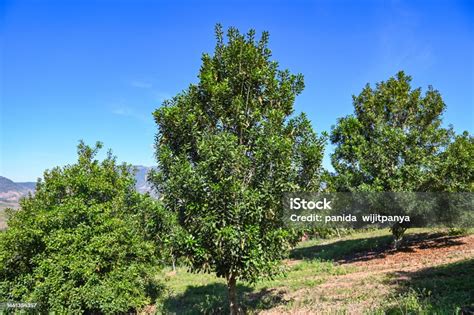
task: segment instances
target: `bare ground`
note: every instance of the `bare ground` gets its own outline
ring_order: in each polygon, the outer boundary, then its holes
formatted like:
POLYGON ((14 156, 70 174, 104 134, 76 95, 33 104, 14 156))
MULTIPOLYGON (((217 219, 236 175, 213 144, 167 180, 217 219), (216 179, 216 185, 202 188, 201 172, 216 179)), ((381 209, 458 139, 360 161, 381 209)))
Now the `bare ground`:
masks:
MULTIPOLYGON (((460 261, 474 257, 474 235, 459 237, 448 236, 440 234, 420 234, 410 236, 403 247, 397 251, 387 248, 382 248, 374 251, 358 253, 341 259, 337 263, 341 265, 354 268, 355 272, 343 275, 332 276, 323 283, 311 288, 306 288, 286 294, 284 298, 292 303, 264 311, 259 314, 320 314, 333 313, 360 314, 377 308, 384 299, 391 294, 396 286, 410 279, 410 275, 427 268, 439 266, 460 261)), ((289 261, 290 265, 298 264, 298 260, 289 261)), ((317 276, 308 275, 309 278, 317 278, 317 276)))

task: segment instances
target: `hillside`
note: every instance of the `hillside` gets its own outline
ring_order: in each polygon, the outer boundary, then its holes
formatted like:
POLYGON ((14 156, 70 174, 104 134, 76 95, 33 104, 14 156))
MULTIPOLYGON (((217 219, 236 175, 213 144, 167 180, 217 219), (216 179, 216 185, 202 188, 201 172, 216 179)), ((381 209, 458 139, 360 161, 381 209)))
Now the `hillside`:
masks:
POLYGON ((28 182, 18 183, 14 182, 6 177, 0 176, 0 209, 10 207, 14 208, 18 207, 18 203, 20 198, 28 195, 28 193, 33 193, 35 188, 35 182, 28 182))
POLYGON ((137 191, 141 193, 149 193, 153 196, 156 196, 151 185, 150 184, 147 179, 148 173, 154 168, 138 165, 135 166, 137 172, 136 172, 135 176, 136 184, 135 186, 137 191))

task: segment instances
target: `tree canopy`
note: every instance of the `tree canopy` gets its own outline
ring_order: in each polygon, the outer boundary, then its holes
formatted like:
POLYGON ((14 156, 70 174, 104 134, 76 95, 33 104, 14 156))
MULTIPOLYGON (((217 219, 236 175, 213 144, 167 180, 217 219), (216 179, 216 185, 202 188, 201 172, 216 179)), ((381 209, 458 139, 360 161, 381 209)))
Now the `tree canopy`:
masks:
POLYGON ((438 175, 436 168, 453 135, 452 129, 442 128, 442 115, 446 107, 440 93, 430 86, 424 95, 420 88, 411 89, 411 77, 400 71, 396 76, 376 84, 374 89, 368 84, 358 96, 353 96, 354 114, 341 118, 333 129, 330 138, 335 147, 332 157, 332 164, 337 174, 334 184, 335 188, 340 191, 394 191, 398 192, 409 191, 433 191, 433 177, 438 175))
POLYGON ((456 135, 453 141, 449 145, 447 149, 441 154, 441 158, 437 169, 439 176, 437 176, 433 184, 439 191, 458 192, 474 192, 474 138, 466 131, 459 135, 456 135))
POLYGON ((154 273, 158 265, 159 241, 154 235, 160 230, 163 236, 168 224, 159 205, 148 196, 137 193, 134 186, 133 169, 127 165, 118 165, 110 152, 102 162, 94 159, 102 144, 90 147, 81 142, 78 147, 78 160, 76 164, 55 168, 44 173, 44 178, 37 183, 35 195, 22 200, 20 210, 11 213, 7 230, 0 234, 0 299, 10 301, 35 302, 42 311, 65 313, 75 313, 80 312, 113 314, 135 310, 152 302, 160 287, 154 280, 154 273))
POLYGON ((321 164, 325 139, 315 134, 310 123, 304 114, 294 115, 294 100, 304 89, 303 75, 292 75, 288 70, 280 70, 277 62, 271 60, 271 52, 268 46, 268 33, 264 32, 259 40, 255 40, 255 31, 251 30, 245 35, 234 28, 228 29, 226 42, 220 25, 215 28, 217 41, 213 55, 203 54, 198 84, 191 84, 186 90, 167 101, 153 113, 158 127, 155 146, 159 170, 153 179, 162 196, 166 208, 179 214, 180 223, 186 232, 182 248, 193 270, 211 272, 227 279, 232 312, 237 312, 235 297, 235 284, 237 280, 251 281, 276 273, 279 259, 283 258, 291 240, 289 230, 285 228, 282 218, 282 193, 287 191, 320 189, 321 164))
MULTIPOLYGON (((353 96, 354 114, 339 119, 337 125, 333 128, 330 139, 335 146, 335 150, 331 157, 335 172, 331 182, 332 188, 338 191, 361 192, 429 192, 439 191, 452 192, 472 191, 473 173, 472 138, 466 133, 455 138, 452 128, 442 128, 442 115, 446 108, 440 93, 431 87, 423 94, 420 88, 412 89, 411 84, 411 77, 400 71, 396 76, 376 84, 374 89, 368 84, 359 95, 353 96)), ((385 200, 393 200, 389 203, 385 202, 382 210, 387 214, 399 213, 412 216, 412 220, 420 222, 427 218, 426 212, 433 208, 401 207, 395 199, 384 196, 385 200)), ((392 231, 395 237, 395 248, 400 241, 405 231, 411 223, 392 225, 392 231)), ((417 195, 407 194, 403 196, 399 195, 403 200, 402 204, 407 205, 417 195)), ((444 195, 444 201, 450 200, 450 196, 444 195)), ((445 213, 443 217, 454 217, 445 213)))

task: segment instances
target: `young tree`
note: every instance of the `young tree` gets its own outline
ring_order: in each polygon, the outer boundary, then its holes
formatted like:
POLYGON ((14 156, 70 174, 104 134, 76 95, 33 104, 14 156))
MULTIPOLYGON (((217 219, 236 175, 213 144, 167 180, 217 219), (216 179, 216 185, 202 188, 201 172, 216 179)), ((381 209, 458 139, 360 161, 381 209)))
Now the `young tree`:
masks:
POLYGON ((35 195, 21 200, 21 209, 13 213, 8 222, 8 229, 0 235, 0 300, 38 303, 41 312, 74 313, 104 313, 113 314, 129 312, 151 303, 159 288, 153 279, 157 264, 158 240, 154 235, 166 233, 167 219, 163 217, 164 211, 152 198, 135 192, 133 172, 129 165, 118 165, 110 153, 102 162, 93 159, 102 146, 99 142, 93 149, 81 142, 78 147, 78 163, 61 168, 57 167, 44 173, 44 180, 38 182, 35 195))
MULTIPOLYGON (((341 118, 333 129, 330 139, 336 147, 332 159, 332 164, 336 172, 333 184, 336 191, 413 192, 433 191, 437 188, 432 179, 440 174, 437 169, 441 158, 441 154, 446 148, 452 138, 452 131, 441 127, 443 112, 446 106, 439 92, 430 87, 423 96, 420 88, 412 89, 410 83, 412 78, 401 72, 387 81, 376 84, 374 89, 368 84, 358 96, 353 96, 354 114, 341 118)), ((404 225, 396 225, 391 228, 397 245, 408 226, 404 225)))
POLYGON ((282 217, 282 194, 286 191, 294 191, 298 189, 315 190, 319 188, 322 156, 325 139, 314 134, 310 123, 304 114, 291 118, 295 98, 304 88, 302 74, 293 75, 287 70, 279 70, 277 62, 270 60, 271 52, 268 48, 268 33, 263 33, 261 39, 256 41, 253 29, 243 36, 236 28, 229 28, 226 43, 220 25, 216 27, 217 42, 213 56, 204 54, 197 84, 190 85, 188 89, 163 104, 154 114, 158 129, 155 146, 159 170, 154 177, 155 184, 162 194, 166 208, 179 214, 180 223, 186 233, 182 247, 194 271, 214 272, 227 280, 231 315, 239 313, 236 291, 237 280, 253 281, 261 277, 272 275, 291 242, 290 231, 285 229, 282 217))

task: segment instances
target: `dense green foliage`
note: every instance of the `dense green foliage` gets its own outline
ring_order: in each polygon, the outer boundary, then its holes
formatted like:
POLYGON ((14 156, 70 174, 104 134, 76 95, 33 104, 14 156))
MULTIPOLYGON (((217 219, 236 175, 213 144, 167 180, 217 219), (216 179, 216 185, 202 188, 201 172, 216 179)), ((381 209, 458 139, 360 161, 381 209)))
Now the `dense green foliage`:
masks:
POLYGON ((474 192, 474 137, 465 132, 463 134, 457 135, 452 143, 450 143, 446 151, 442 153, 437 169, 438 175, 433 185, 437 190, 455 192, 474 192))
MULTIPOLYGON (((400 71, 396 76, 377 84, 374 89, 368 84, 359 95, 353 97, 354 114, 339 119, 331 134, 331 141, 336 147, 332 157, 332 163, 336 172, 331 181, 332 188, 338 191, 405 192, 454 191, 472 191, 473 175, 474 170, 472 140, 466 133, 453 141, 454 135, 452 129, 442 128, 442 115, 446 107, 439 92, 430 87, 423 96, 420 88, 411 89, 411 78, 400 71)), ((401 226, 396 224, 391 228, 397 243, 400 239, 408 225, 401 226)), ((397 209, 416 216, 419 209, 410 210, 406 209, 397 209)), ((389 214, 395 213, 396 202, 392 208, 386 207, 385 211, 389 214)))
POLYGON ((159 170, 154 177, 155 184, 162 195, 166 208, 179 214, 179 220, 185 231, 182 249, 193 270, 212 272, 227 279, 230 295, 234 289, 236 280, 252 281, 273 274, 277 269, 279 259, 283 258, 292 240, 290 232, 283 227, 281 202, 282 193, 287 191, 319 189, 324 140, 313 132, 311 125, 304 114, 292 117, 295 98, 304 88, 302 75, 291 75, 288 70, 279 70, 277 62, 271 60, 271 51, 267 48, 268 34, 264 32, 260 40, 255 40, 253 29, 245 36, 233 28, 229 28, 227 43, 219 25, 216 29, 217 39, 214 55, 203 54, 198 82, 165 103, 153 113, 159 129, 155 143, 159 170))
POLYGON ((331 140, 336 147, 332 159, 332 164, 336 171, 335 188, 340 191, 430 191, 433 187, 429 186, 436 173, 436 166, 439 162, 441 152, 445 150, 451 138, 451 130, 441 128, 442 114, 445 109, 445 105, 439 92, 430 87, 424 96, 420 88, 412 89, 410 85, 411 78, 400 71, 395 78, 391 78, 387 81, 378 83, 374 89, 367 85, 359 95, 353 97, 354 114, 339 119, 338 123, 332 131, 331 140))
POLYGON ((164 241, 155 237, 162 234, 169 224, 163 215, 163 209, 148 196, 135 192, 133 172, 130 166, 117 164, 110 152, 102 162, 94 158, 101 145, 92 148, 81 143, 78 147, 79 158, 76 164, 55 168, 44 173, 44 180, 38 182, 35 195, 22 200, 20 210, 11 214, 7 230, 0 235, 0 300, 40 303, 41 309, 61 313, 76 313, 85 312, 116 313, 130 311, 151 303, 160 288, 153 278, 158 264, 159 244, 164 241))

